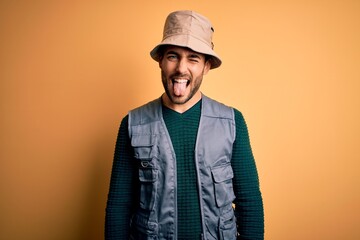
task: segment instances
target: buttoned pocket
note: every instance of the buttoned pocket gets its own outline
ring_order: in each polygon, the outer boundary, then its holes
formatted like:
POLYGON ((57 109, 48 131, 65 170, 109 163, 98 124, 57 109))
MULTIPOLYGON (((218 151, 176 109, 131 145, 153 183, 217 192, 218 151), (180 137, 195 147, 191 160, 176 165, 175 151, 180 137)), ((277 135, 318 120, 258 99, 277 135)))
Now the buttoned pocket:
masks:
POLYGON ((140 206, 142 209, 151 210, 153 207, 157 190, 157 183, 156 181, 158 177, 158 169, 151 167, 144 167, 140 166, 139 169, 140 194, 140 206))
POLYGON ((234 177, 232 168, 230 162, 227 163, 219 166, 217 166, 212 168, 211 170, 214 182, 215 196, 216 203, 218 207, 222 207, 226 205, 226 204, 230 204, 235 199, 235 195, 233 190, 233 186, 232 179, 234 177))
POLYGON ((157 188, 158 171, 154 148, 155 137, 152 135, 138 135, 132 137, 131 143, 134 150, 134 156, 138 161, 138 171, 140 187, 140 194, 139 198, 140 202, 140 208, 147 210, 151 210, 154 205, 157 188))
POLYGON ((153 158, 155 154, 154 147, 154 145, 156 137, 152 135, 134 135, 131 140, 131 144, 134 150, 134 157, 141 160, 148 160, 153 158))

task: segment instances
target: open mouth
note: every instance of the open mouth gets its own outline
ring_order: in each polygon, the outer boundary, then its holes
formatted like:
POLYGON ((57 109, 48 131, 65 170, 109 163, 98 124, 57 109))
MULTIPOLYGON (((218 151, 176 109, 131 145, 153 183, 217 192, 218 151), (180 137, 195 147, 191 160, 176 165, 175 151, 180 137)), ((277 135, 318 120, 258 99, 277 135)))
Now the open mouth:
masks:
POLYGON ((173 85, 178 84, 185 84, 187 87, 190 83, 191 82, 187 79, 172 79, 172 81, 173 85))
POLYGON ((187 86, 190 84, 190 80, 182 78, 174 78, 172 79, 173 87, 173 91, 176 96, 181 96, 185 95, 187 86))

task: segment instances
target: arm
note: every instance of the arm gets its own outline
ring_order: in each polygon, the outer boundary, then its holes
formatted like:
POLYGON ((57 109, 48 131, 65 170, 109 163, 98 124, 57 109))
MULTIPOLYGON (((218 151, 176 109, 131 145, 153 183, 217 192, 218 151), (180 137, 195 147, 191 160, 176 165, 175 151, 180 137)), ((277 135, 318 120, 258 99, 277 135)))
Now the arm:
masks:
POLYGON ((236 198, 235 201, 235 214, 237 218, 238 232, 240 234, 239 239, 246 240, 264 240, 264 218, 262 197, 260 192, 258 175, 255 162, 251 148, 246 123, 242 115, 238 110, 235 110, 236 130, 236 139, 233 148, 232 165, 234 172, 234 177, 233 181, 236 198))
POLYGON ((106 210, 105 225, 105 240, 122 239, 129 239, 129 228, 130 218, 132 214, 132 210, 134 207, 134 191, 136 182, 135 179, 135 167, 133 159, 133 155, 128 134, 128 118, 127 116, 122 120, 117 139, 116 144, 111 177, 106 210))

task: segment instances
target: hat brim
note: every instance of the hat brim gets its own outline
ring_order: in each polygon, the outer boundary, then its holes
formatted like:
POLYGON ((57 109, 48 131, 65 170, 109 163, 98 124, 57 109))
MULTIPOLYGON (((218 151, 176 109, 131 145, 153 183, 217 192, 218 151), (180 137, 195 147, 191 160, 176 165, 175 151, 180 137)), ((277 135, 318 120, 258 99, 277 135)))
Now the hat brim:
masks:
POLYGON ((160 57, 158 51, 161 46, 166 45, 170 45, 189 48, 190 49, 196 52, 204 54, 210 56, 209 60, 211 64, 211 65, 210 69, 218 68, 221 64, 222 62, 218 55, 217 55, 209 45, 198 39, 190 35, 176 34, 178 35, 173 35, 166 38, 151 51, 150 54, 151 56, 154 60, 159 62, 160 57))

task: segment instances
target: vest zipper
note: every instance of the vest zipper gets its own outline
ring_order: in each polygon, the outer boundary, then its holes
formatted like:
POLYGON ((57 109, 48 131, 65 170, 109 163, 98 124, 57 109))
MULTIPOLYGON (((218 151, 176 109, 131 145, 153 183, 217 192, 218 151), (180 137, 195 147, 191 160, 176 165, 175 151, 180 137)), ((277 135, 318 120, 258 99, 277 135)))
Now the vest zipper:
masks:
POLYGON ((168 132, 162 113, 161 106, 160 108, 161 124, 163 128, 163 130, 166 134, 164 135, 166 136, 171 149, 173 166, 174 166, 174 238, 172 238, 176 240, 178 235, 178 217, 177 198, 177 174, 176 157, 174 147, 173 147, 169 132, 168 132))
POLYGON ((200 170, 198 162, 198 154, 197 156, 198 149, 198 145, 201 126, 201 124, 203 109, 201 109, 200 119, 199 122, 198 131, 196 139, 195 149, 194 154, 195 164, 197 176, 198 191, 199 201, 200 207, 201 221, 202 230, 201 239, 206 240, 205 227, 204 218, 202 196, 202 192, 200 176, 200 170))
POLYGON ((175 227, 174 236, 175 236, 174 239, 177 239, 178 233, 178 216, 177 199, 177 172, 176 159, 174 155, 174 176, 175 181, 174 186, 174 192, 175 198, 174 196, 175 214, 175 218, 174 220, 175 224, 174 229, 175 227))

